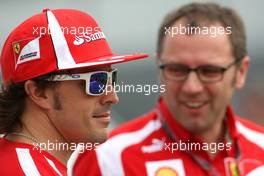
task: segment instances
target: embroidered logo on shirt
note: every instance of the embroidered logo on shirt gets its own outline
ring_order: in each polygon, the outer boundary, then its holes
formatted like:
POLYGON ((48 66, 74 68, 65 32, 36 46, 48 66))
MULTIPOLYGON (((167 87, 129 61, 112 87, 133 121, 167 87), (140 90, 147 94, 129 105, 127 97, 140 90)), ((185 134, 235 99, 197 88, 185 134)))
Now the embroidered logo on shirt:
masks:
POLYGON ((151 161, 150 161, 145 164, 147 172, 147 176, 185 176, 184 166, 183 165, 183 161, 180 159, 171 159, 169 160, 151 161))
POLYGON ((155 152, 160 151, 164 148, 164 141, 156 138, 155 137, 152 141, 152 144, 146 146, 142 146, 141 150, 142 150, 143 153, 151 153, 155 152))
POLYGON ((178 176, 179 175, 177 171, 170 167, 163 167, 159 169, 158 169, 155 174, 155 176, 178 176))

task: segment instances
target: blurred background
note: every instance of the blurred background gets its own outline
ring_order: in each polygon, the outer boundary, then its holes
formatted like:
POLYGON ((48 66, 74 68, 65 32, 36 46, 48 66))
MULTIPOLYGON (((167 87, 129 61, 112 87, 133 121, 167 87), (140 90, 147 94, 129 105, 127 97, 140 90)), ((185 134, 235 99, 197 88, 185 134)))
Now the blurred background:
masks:
MULTIPOLYGON (((120 64, 115 67, 119 69, 119 83, 126 84, 150 84, 148 85, 158 84, 157 69, 154 61, 158 28, 164 16, 170 11, 184 4, 195 1, 183 0, 135 0, 131 1, 127 0, 88 0, 84 1, 78 0, 47 0, 43 1, 29 0, 0 0, 0 48, 2 49, 4 43, 8 35, 16 26, 29 17, 40 12, 45 8, 55 9, 56 8, 75 8, 89 13, 95 18, 103 30, 114 53, 125 54, 143 52, 151 54, 149 59, 133 62, 120 64)), ((210 2, 214 2, 236 9, 244 20, 247 32, 249 56, 251 57, 251 63, 246 86, 235 95, 233 102, 235 111, 240 115, 258 123, 264 126, 264 69, 264 41, 264 23, 263 19, 264 13, 263 9, 264 5, 264 1, 260 0, 243 1, 233 0, 213 0, 210 2)), ((158 93, 153 93, 146 95, 144 93, 119 93, 120 103, 113 107, 112 120, 111 128, 130 119, 132 119, 151 110, 155 105, 159 95, 158 93)), ((194 2, 209 2, 200 0, 194 2)))

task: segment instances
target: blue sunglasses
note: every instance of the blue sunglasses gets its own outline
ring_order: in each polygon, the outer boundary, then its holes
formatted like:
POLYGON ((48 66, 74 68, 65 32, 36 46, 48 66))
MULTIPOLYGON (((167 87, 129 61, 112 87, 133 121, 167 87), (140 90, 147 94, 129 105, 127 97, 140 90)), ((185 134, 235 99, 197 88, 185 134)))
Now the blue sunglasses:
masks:
POLYGON ((113 69, 113 70, 109 72, 105 71, 98 71, 85 73, 69 74, 60 74, 56 75, 51 79, 48 81, 58 81, 77 80, 85 80, 86 84, 86 92, 88 95, 97 96, 102 95, 107 87, 110 81, 111 82, 113 87, 116 83, 117 79, 117 69, 113 69))

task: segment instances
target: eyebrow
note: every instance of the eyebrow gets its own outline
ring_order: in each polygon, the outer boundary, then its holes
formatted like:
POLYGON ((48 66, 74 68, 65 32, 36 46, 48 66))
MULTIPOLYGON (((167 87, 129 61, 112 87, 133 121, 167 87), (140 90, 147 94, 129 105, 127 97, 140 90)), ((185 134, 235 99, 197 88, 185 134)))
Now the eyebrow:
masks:
MULTIPOLYGON (((170 62, 166 63, 162 63, 159 65, 165 65, 178 66, 182 66, 192 68, 192 67, 189 66, 189 65, 181 63, 177 63, 175 62, 173 63, 170 62)), ((219 65, 208 63, 209 64, 200 65, 196 67, 193 68, 203 67, 225 67, 223 65, 219 65)))

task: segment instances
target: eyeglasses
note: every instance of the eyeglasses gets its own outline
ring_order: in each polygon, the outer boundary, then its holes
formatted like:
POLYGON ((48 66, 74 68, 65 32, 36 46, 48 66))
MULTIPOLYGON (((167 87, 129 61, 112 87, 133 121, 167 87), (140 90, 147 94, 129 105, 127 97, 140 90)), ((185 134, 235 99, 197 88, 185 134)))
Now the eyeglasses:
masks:
POLYGON ((196 68, 191 68, 185 65, 179 64, 164 64, 159 66, 160 69, 163 70, 164 75, 166 79, 177 81, 185 81, 188 77, 189 73, 194 71, 198 76, 201 82, 206 83, 211 83, 221 81, 223 78, 223 74, 230 68, 234 65, 240 62, 240 60, 237 60, 233 62, 226 67, 213 66, 209 65, 200 66, 196 68))
POLYGON ((56 75, 52 78, 47 80, 48 81, 58 81, 77 80, 85 80, 86 84, 86 92, 88 95, 97 96, 102 95, 107 87, 110 81, 113 87, 116 83, 117 79, 117 69, 113 69, 113 70, 109 72, 105 71, 98 71, 85 73, 69 74, 60 74, 56 75))

